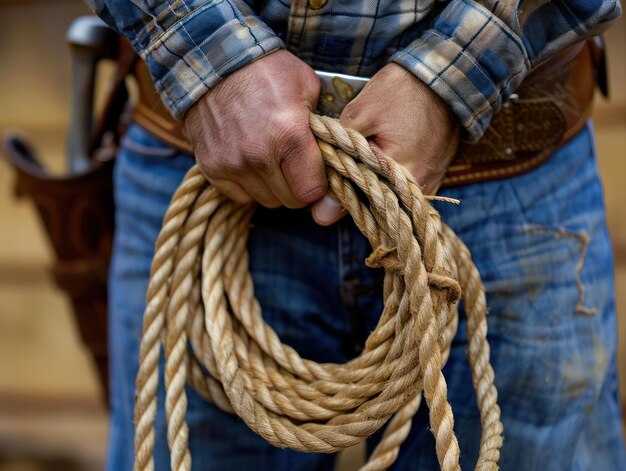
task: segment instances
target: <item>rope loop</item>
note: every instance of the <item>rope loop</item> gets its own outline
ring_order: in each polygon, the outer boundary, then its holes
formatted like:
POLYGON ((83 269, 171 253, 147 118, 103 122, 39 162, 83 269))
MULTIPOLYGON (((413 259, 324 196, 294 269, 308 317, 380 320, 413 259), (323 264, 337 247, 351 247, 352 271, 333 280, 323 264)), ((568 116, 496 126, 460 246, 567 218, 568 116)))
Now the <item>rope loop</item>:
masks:
POLYGON ((360 133, 342 127, 337 120, 310 114, 310 125, 324 157, 331 189, 374 249, 365 264, 386 269, 383 287, 384 308, 376 328, 369 337, 361 354, 344 364, 319 364, 301 357, 295 349, 282 343, 272 328, 264 322, 248 268, 247 239, 253 207, 234 204, 209 185, 196 165, 190 170, 171 200, 155 249, 143 323, 135 409, 135 471, 154 470, 154 426, 161 345, 164 349, 167 431, 172 470, 185 471, 192 468, 188 442, 186 383, 195 388, 202 396, 224 410, 239 415, 251 429, 276 446, 309 452, 335 452, 363 441, 388 422, 383 438, 361 470, 381 470, 393 465, 423 396, 428 406, 438 460, 443 471, 459 470, 459 446, 453 430, 454 421, 443 371, 458 324, 457 302, 463 292, 468 330, 468 357, 482 425, 479 459, 475 469, 496 470, 502 444, 502 427, 487 339, 485 291, 468 249, 439 217, 407 170, 374 150, 360 133))

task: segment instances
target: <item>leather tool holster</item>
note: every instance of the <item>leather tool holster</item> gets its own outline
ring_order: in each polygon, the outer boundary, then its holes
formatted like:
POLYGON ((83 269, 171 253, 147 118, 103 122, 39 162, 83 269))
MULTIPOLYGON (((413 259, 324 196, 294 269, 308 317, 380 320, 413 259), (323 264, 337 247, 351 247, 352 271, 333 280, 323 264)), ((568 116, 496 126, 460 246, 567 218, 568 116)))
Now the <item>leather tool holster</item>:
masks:
POLYGON ((107 297, 107 276, 113 238, 114 222, 112 176, 113 160, 106 161, 92 170, 79 175, 58 177, 51 176, 41 166, 26 140, 15 134, 6 134, 4 138, 4 150, 17 175, 15 190, 17 196, 31 198, 55 256, 51 271, 54 282, 68 297, 81 338, 93 358, 105 398, 108 398, 107 297))
POLYGON ((6 133, 3 137, 3 151, 16 173, 15 191, 18 197, 27 197, 33 202, 55 256, 51 271, 55 284, 68 296, 81 338, 94 361, 106 404, 108 404, 108 313, 107 290, 108 272, 114 233, 113 158, 122 128, 124 110, 129 98, 124 81, 136 61, 135 53, 126 46, 120 47, 120 40, 105 24, 95 17, 81 17, 73 23, 67 36, 73 51, 72 109, 67 172, 58 176, 48 172, 36 155, 25 137, 15 133, 6 133), (109 89, 109 97, 98 119, 92 123, 96 69, 100 59, 117 59, 118 67, 109 89))

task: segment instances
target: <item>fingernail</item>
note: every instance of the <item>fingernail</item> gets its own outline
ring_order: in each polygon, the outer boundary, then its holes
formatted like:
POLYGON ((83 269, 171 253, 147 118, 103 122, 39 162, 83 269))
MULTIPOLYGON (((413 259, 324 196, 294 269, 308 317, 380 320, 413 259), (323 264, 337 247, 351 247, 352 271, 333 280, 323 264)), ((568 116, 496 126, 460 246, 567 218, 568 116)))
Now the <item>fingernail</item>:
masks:
POLYGON ((326 194, 319 202, 315 204, 312 210, 312 216, 317 223, 321 225, 330 225, 338 219, 343 209, 339 202, 330 196, 326 194))

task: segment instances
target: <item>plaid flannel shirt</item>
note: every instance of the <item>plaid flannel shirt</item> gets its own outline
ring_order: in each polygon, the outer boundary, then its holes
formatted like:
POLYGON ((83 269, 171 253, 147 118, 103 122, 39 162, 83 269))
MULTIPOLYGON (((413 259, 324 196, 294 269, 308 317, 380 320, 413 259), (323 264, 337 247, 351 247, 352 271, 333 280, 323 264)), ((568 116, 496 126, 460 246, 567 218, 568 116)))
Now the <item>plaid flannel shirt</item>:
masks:
POLYGON ((603 31, 622 11, 618 0, 290 0, 87 0, 94 11, 110 25, 129 39, 136 50, 147 63, 163 101, 177 118, 221 79, 253 60, 278 48, 286 48, 316 69, 369 77, 391 60, 402 65, 431 87, 452 109, 473 139, 480 137, 494 114, 519 85, 530 69, 564 48, 587 37, 603 31))

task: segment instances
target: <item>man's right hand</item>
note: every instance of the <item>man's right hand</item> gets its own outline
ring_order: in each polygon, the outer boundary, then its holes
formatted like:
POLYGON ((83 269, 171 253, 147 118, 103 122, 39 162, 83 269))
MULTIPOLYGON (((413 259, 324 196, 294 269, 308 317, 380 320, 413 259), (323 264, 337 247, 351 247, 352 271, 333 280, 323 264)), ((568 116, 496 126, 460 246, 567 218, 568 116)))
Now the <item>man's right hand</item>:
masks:
POLYGON ((185 130, 193 146, 198 164, 206 177, 220 192, 240 203, 255 201, 266 207, 278 207, 282 205, 292 208, 302 207, 319 200, 326 192, 328 184, 320 151, 309 127, 309 112, 316 107, 320 89, 319 80, 311 68, 289 52, 281 50, 269 54, 247 65, 225 78, 193 105, 184 119, 185 130))

